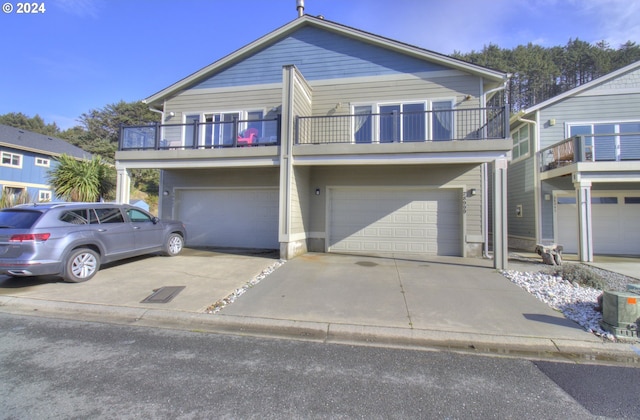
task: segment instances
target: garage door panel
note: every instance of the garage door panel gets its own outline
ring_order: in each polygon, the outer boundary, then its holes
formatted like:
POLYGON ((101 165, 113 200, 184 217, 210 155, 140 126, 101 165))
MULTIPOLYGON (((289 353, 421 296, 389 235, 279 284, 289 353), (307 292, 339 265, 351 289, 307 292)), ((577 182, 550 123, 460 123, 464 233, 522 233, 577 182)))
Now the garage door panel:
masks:
MULTIPOLYGON (((635 204, 625 204, 624 197, 620 195, 616 204, 593 203, 591 208, 592 212, 592 228, 593 248, 594 254, 640 255, 640 207, 635 204)), ((558 243, 563 245, 565 252, 572 253, 578 253, 578 216, 576 204, 564 204, 558 203, 557 210, 557 223, 558 243)))
POLYGON ((179 191, 177 217, 186 224, 188 235, 188 246, 208 246, 276 249, 279 247, 277 227, 278 215, 278 197, 277 190, 241 190, 200 189, 179 191))
POLYGON ((401 190, 391 191, 377 190, 333 189, 330 198, 329 233, 328 249, 334 252, 397 252, 422 253, 436 255, 461 255, 460 214, 459 193, 455 190, 401 190))

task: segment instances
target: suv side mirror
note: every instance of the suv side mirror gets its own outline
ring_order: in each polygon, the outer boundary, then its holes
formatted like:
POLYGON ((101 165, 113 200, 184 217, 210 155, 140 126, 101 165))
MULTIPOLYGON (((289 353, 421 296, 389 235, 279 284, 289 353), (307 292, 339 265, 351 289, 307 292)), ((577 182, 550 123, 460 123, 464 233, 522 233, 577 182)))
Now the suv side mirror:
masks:
POLYGON ((152 220, 153 224, 157 224, 158 223, 160 219, 157 217, 153 217, 152 220))

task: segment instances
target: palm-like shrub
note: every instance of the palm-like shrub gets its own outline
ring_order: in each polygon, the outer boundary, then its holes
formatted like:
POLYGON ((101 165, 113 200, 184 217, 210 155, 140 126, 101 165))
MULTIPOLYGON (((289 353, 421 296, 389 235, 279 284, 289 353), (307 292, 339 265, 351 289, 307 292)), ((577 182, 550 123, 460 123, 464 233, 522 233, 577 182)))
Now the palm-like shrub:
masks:
POLYGON ((91 161, 79 160, 67 155, 62 155, 57 159, 58 163, 57 167, 49 172, 49 182, 53 188, 57 196, 69 201, 73 201, 94 202, 106 197, 111 193, 114 187, 115 174, 114 168, 102 162, 99 157, 94 157, 91 161))

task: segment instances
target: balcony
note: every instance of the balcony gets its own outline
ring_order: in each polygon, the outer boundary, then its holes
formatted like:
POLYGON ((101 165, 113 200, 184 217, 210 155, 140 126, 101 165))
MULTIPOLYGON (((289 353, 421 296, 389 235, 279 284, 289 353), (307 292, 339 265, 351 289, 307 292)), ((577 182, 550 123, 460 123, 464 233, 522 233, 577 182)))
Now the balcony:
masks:
POLYGON ((122 126, 120 132, 119 151, 172 150, 206 149, 227 148, 271 146, 280 145, 280 116, 275 118, 256 120, 243 120, 233 119, 229 121, 201 122, 195 122, 187 124, 161 124, 134 126, 122 126))
POLYGON ((581 162, 609 162, 640 161, 640 133, 615 133, 607 134, 583 135, 572 137, 550 147, 544 149, 539 152, 540 172, 544 172, 581 162))
POLYGON ((405 112, 375 113, 361 113, 350 115, 318 116, 297 116, 295 123, 295 141, 296 145, 313 144, 341 144, 412 143, 469 140, 505 140, 508 132, 506 109, 502 107, 490 108, 405 112))

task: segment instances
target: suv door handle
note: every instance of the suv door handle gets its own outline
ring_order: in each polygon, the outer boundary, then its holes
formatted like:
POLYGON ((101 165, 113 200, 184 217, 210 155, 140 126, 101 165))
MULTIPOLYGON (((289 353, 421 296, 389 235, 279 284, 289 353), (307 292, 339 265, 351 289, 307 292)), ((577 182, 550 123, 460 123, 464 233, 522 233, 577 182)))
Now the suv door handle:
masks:
POLYGON ((98 232, 105 232, 108 230, 106 229, 98 229, 98 232))

